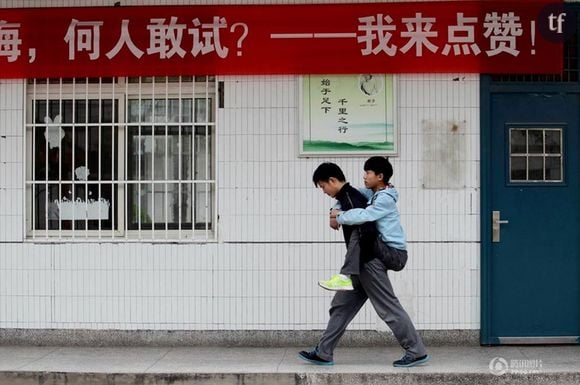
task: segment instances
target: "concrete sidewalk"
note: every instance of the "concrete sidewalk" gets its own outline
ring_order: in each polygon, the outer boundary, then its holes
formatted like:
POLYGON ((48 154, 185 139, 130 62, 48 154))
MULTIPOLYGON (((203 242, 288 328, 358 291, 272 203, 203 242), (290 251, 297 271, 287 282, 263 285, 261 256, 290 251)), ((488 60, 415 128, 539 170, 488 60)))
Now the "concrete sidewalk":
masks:
POLYGON ((413 368, 394 368, 391 362, 403 355, 399 347, 355 348, 341 347, 335 353, 336 365, 331 367, 314 366, 298 359, 297 354, 300 349, 295 347, 282 348, 172 347, 109 347, 105 348, 63 347, 0 346, 0 384, 21 385, 37 384, 48 385, 72 384, 76 385, 183 384, 235 384, 262 385, 285 384, 448 384, 580 384, 580 345, 565 346, 518 346, 504 347, 440 346, 428 348, 432 359, 427 365, 413 368), (492 359, 498 372, 494 374, 490 368, 492 359), (498 376, 501 369, 508 371, 498 376))

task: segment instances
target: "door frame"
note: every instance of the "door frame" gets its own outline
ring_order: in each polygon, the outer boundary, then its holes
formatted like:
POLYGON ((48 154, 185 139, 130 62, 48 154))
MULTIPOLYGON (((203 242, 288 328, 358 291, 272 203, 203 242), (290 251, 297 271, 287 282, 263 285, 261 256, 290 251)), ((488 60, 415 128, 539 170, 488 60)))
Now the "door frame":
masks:
MULTIPOLYGON (((575 94, 580 92, 580 82, 574 83, 493 83, 490 75, 480 75, 480 82, 480 206, 480 250, 481 254, 480 273, 481 304, 480 309, 480 345, 497 345, 501 343, 499 338, 491 334, 492 319, 491 308, 491 269, 492 243, 491 224, 492 198, 491 185, 492 181, 491 156, 492 141, 491 132, 491 98, 493 93, 508 93, 517 94, 562 92, 575 94)), ((577 342, 580 343, 580 338, 577 342)))

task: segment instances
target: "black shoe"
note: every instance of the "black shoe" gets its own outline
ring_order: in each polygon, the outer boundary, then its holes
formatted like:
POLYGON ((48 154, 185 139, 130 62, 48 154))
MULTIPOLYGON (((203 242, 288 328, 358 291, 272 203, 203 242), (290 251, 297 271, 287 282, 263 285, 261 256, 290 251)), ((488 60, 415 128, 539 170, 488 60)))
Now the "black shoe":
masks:
POLYGON ((315 350, 314 350, 310 352, 304 351, 300 351, 299 354, 299 358, 303 359, 304 360, 313 364, 329 366, 334 365, 334 362, 332 361, 325 360, 319 357, 315 350))
POLYGON ((402 358, 398 360, 393 362, 393 366, 396 367, 411 367, 428 362, 429 361, 431 357, 429 355, 425 355, 420 357, 414 358, 411 356, 407 354, 405 354, 402 358))

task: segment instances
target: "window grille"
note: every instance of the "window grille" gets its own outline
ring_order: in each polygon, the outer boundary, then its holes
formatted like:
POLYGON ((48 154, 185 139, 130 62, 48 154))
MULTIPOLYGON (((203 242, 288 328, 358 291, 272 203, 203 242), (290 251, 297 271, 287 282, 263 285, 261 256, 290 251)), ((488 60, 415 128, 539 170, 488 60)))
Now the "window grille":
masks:
POLYGON ((510 183, 531 183, 544 182, 549 183, 560 182, 564 182, 563 161, 564 158, 562 142, 563 130, 560 128, 510 128, 509 132, 510 172, 510 183))
POLYGON ((216 77, 198 77, 105 78, 99 79, 32 79, 28 81, 26 125, 27 155, 26 179, 27 207, 27 234, 30 239, 44 240, 193 241, 215 240, 216 206, 215 161, 216 77))
MULTIPOLYGON (((563 50, 563 60, 564 68, 562 74, 554 75, 492 75, 492 81, 499 83, 522 82, 557 83, 579 83, 580 81, 580 33, 580 28, 577 27, 575 32, 569 39, 565 40, 563 50)), ((576 6, 574 7, 576 18, 576 25, 580 27, 580 7, 576 6)), ((572 7, 571 3, 566 6, 572 7)))

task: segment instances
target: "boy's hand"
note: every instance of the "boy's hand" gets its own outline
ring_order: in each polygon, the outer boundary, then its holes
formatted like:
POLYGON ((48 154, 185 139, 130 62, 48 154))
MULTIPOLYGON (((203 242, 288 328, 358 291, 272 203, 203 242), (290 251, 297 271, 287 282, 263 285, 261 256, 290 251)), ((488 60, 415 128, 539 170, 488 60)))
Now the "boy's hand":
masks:
POLYGON ((336 217, 331 217, 329 221, 330 227, 335 230, 339 230, 340 226, 340 225, 336 219, 336 217))
POLYGON ((340 212, 340 210, 334 209, 333 208, 330 212, 329 217, 330 215, 330 219, 329 223, 331 228, 335 230, 339 230, 340 226, 336 218, 337 216, 340 212))

